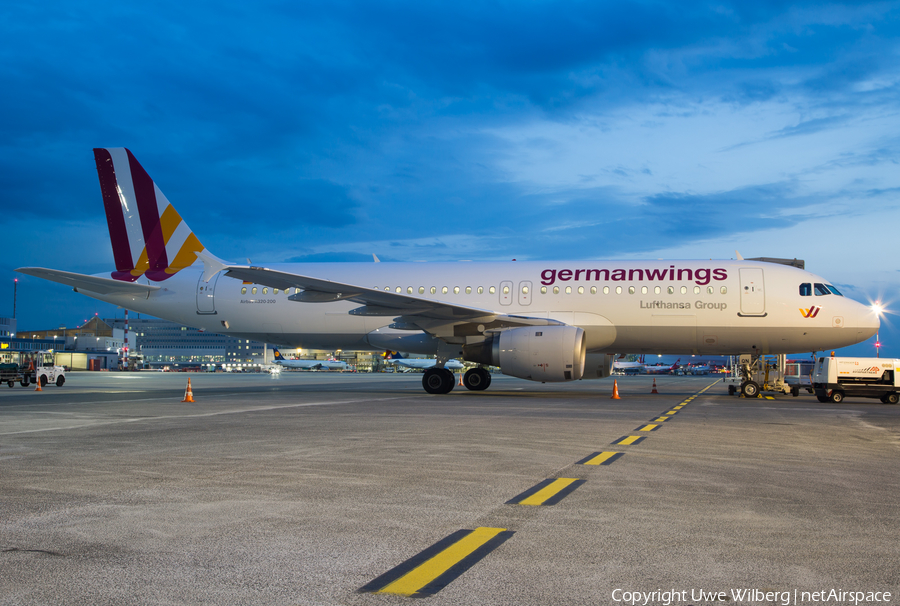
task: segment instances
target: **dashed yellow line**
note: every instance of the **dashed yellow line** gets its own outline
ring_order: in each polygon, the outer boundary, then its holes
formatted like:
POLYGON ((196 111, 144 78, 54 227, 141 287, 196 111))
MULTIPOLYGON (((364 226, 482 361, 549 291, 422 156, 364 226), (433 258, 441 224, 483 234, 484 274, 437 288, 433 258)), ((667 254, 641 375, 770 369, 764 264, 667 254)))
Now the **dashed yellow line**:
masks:
POLYGON ((506 504, 513 504, 535 506, 549 506, 557 503, 586 481, 570 478, 558 478, 545 480, 528 490, 507 501, 506 504))
POLYGON ((454 533, 367 584, 357 591, 362 592, 396 594, 417 597, 432 595, 439 591, 508 539, 514 533, 506 529, 480 527, 473 530, 461 530, 454 533))
POLYGON ((608 451, 596 452, 577 462, 576 464, 589 465, 609 465, 624 455, 622 452, 608 451))

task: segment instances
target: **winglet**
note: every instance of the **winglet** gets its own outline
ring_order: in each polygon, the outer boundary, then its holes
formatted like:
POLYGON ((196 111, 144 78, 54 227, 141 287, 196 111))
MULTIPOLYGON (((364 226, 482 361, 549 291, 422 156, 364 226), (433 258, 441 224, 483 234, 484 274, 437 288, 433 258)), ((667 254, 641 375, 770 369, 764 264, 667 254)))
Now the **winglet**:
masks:
POLYGON ((744 259, 740 253, 738 252, 740 251, 735 250, 736 258, 738 260, 744 260, 744 259))

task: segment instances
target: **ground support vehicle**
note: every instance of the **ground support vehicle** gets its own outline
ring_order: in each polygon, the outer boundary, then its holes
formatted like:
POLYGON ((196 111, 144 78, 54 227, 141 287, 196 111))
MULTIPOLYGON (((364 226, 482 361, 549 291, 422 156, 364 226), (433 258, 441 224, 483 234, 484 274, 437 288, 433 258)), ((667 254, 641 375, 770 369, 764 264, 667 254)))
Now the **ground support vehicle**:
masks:
POLYGON ((900 399, 900 379, 896 371, 899 359, 832 357, 818 357, 813 378, 813 389, 819 401, 839 403, 846 397, 878 398, 885 404, 897 404, 900 399))
POLYGON ((64 367, 55 365, 54 360, 54 355, 52 351, 41 351, 32 353, 20 352, 5 352, 0 363, 0 383, 6 383, 11 389, 17 381, 21 386, 26 387, 32 383, 40 382, 42 388, 50 383, 54 383, 58 386, 62 386, 66 381, 64 367))
POLYGON ((745 397, 757 397, 763 391, 787 394, 797 397, 802 386, 798 383, 789 383, 786 379, 786 355, 750 355, 746 354, 740 356, 736 363, 732 361, 729 372, 723 380, 728 386, 729 396, 739 392, 745 397))

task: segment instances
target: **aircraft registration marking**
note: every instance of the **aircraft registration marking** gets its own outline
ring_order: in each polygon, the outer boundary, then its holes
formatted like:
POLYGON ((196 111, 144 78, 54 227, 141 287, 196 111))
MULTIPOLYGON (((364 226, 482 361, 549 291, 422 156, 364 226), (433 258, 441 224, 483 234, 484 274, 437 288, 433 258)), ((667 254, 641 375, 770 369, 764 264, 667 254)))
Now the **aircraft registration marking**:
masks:
POLYGON ((579 486, 585 483, 585 480, 569 478, 558 478, 554 479, 547 479, 510 500, 505 504, 514 504, 534 506, 548 506, 555 505, 579 486))
POLYGON ((614 445, 635 445, 639 443, 646 438, 643 436, 624 436, 611 443, 614 445))
POLYGON ((479 527, 473 530, 460 530, 443 539, 357 590, 362 593, 382 593, 402 595, 414 597, 425 597, 435 594, 466 571, 512 536, 515 532, 502 528, 479 527))
POLYGON ((609 465, 623 456, 625 453, 612 451, 605 451, 603 452, 596 452, 577 462, 576 464, 589 465, 609 465))

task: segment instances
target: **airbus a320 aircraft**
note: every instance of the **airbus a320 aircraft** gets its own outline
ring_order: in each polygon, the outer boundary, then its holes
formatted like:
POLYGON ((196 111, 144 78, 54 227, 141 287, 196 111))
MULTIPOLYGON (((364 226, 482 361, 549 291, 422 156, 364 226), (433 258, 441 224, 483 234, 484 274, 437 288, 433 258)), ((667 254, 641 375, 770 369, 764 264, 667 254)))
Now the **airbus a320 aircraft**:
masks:
POLYGON ((334 359, 325 360, 303 359, 287 359, 283 357, 279 350, 275 349, 273 363, 283 367, 292 369, 315 370, 338 370, 342 371, 348 369, 348 363, 334 359))
MULTIPOLYGON (((610 375, 615 353, 680 354, 773 354, 833 349, 858 343, 876 334, 880 322, 874 310, 843 296, 822 277, 790 266, 751 260, 499 262, 465 263, 341 263, 246 265, 225 262, 208 251, 130 152, 124 148, 94 149, 116 270, 93 276, 42 268, 22 268, 17 271, 72 286, 79 293, 129 309, 209 331, 293 347, 337 350, 397 350, 435 357, 438 365, 424 372, 423 387, 430 393, 449 393, 454 386, 453 374, 443 366, 451 358, 500 367, 503 374, 543 382, 601 378, 610 375)), ((466 372, 463 383, 470 390, 485 389, 489 383, 488 372, 480 366, 466 372)))

